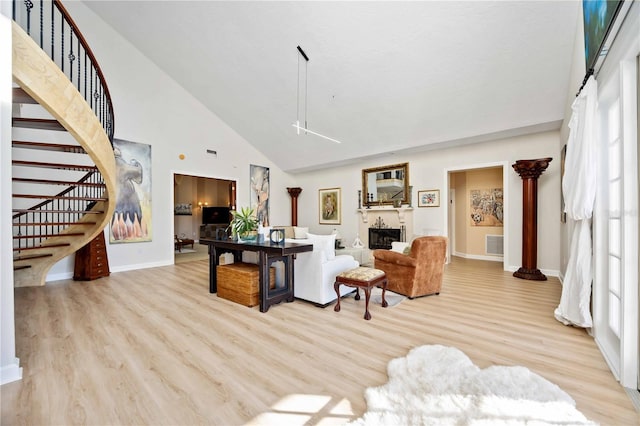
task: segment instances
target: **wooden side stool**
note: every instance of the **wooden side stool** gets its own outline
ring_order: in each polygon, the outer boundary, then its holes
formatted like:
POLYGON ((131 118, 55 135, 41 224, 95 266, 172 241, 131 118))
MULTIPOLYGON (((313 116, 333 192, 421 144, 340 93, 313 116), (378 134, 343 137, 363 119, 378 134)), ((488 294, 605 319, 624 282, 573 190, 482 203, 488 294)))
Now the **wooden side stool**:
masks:
POLYGON ((364 291, 366 300, 365 305, 365 311, 364 320, 370 320, 371 316, 368 309, 370 297, 371 288, 382 285, 382 307, 387 307, 387 303, 385 299, 385 294, 388 280, 384 271, 367 267, 359 267, 354 269, 348 270, 341 273, 336 276, 336 280, 334 284, 334 288, 338 297, 336 306, 333 311, 340 312, 340 294, 339 289, 340 285, 344 285, 356 288, 356 293, 355 300, 360 300, 359 290, 361 287, 364 291))

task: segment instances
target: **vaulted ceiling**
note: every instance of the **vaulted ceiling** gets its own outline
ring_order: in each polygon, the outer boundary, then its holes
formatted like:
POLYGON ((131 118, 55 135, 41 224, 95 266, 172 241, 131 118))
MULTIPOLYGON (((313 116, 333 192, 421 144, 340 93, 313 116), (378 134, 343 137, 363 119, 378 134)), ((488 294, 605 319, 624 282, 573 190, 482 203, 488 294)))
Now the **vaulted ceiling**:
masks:
POLYGON ((85 4, 201 102, 283 170, 293 172, 322 168, 370 157, 430 149, 450 144, 464 144, 498 137, 560 128, 569 88, 569 75, 580 8, 580 1, 475 1, 373 2, 101 1, 91 0, 85 4), (305 118, 309 129, 338 140, 340 144, 309 134, 298 134, 292 124, 305 118), (296 48, 299 44, 310 59, 306 65, 296 48))

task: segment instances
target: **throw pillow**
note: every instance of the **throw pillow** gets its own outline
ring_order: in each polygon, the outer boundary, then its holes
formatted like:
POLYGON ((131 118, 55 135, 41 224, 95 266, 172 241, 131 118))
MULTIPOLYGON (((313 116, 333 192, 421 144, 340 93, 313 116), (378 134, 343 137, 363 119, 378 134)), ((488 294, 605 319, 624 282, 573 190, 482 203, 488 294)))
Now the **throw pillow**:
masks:
POLYGON ((399 242, 395 241, 390 244, 392 245, 391 250, 399 253, 403 253, 406 248, 411 246, 411 243, 407 242, 399 242))
POLYGON ((294 231, 294 239, 303 239, 307 238, 308 228, 309 227, 301 227, 295 226, 293 227, 294 231))
POLYGON ((317 250, 323 253, 327 260, 331 260, 335 258, 335 234, 327 235, 318 235, 307 233, 307 238, 310 239, 314 247, 314 251, 317 250))
POLYGON ((409 255, 410 251, 411 251, 411 247, 409 246, 408 246, 403 250, 403 254, 408 255, 409 255))

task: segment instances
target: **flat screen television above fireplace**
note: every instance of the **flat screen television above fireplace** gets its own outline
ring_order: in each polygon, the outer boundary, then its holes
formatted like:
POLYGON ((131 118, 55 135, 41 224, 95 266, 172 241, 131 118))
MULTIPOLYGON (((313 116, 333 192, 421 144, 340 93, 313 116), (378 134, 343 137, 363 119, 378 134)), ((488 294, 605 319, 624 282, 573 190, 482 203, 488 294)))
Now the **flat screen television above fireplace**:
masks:
POLYGON ((206 206, 202 208, 202 224, 219 224, 228 225, 230 222, 230 209, 227 207, 214 207, 206 206))

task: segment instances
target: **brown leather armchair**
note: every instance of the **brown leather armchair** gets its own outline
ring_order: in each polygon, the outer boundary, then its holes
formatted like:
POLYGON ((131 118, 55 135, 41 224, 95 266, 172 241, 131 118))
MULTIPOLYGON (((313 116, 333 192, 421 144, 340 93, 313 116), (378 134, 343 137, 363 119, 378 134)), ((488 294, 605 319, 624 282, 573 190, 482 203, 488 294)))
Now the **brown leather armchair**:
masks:
POLYGON ((373 255, 375 260, 374 267, 385 272, 388 280, 387 290, 402 294, 410 298, 435 294, 439 294, 441 289, 447 248, 447 238, 440 236, 426 236, 417 238, 412 242, 409 254, 404 254, 389 250, 374 250, 373 255))

